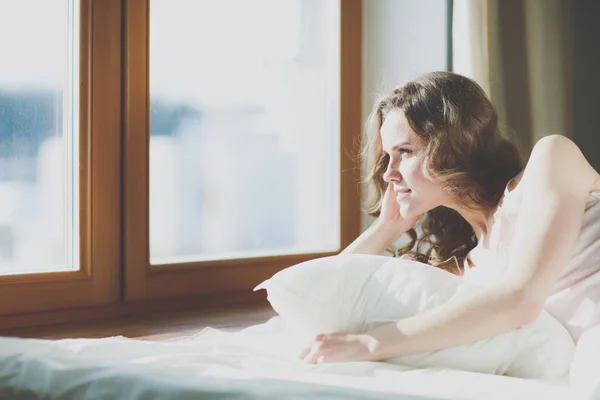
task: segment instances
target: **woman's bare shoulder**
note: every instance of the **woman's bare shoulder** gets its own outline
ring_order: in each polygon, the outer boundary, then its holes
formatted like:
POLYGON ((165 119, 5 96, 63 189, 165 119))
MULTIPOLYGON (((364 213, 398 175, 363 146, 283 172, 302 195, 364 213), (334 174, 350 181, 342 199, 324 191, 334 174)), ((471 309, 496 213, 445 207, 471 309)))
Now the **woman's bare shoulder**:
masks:
POLYGON ((509 182, 509 191, 513 191, 519 186, 525 186, 518 184, 525 181, 536 182, 543 175, 550 174, 552 178, 559 174, 549 172, 553 169, 569 179, 569 181, 577 180, 581 180, 582 186, 589 192, 600 191, 600 174, 589 163, 577 145, 570 139, 561 135, 551 135, 538 140, 533 149, 525 168, 509 182))

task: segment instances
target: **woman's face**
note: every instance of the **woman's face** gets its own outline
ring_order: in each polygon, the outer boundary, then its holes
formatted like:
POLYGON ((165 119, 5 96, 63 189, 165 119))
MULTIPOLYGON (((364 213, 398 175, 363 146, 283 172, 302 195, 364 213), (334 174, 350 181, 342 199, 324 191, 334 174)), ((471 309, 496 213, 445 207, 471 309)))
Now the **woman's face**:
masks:
POLYGON ((381 127, 380 132, 384 152, 389 154, 389 163, 383 177, 386 182, 392 185, 397 195, 397 201, 400 207, 400 213, 403 218, 411 218, 424 213, 438 206, 446 204, 449 199, 449 195, 439 183, 435 182, 435 178, 426 173, 425 168, 426 163, 425 159, 424 146, 418 143, 417 136, 412 130, 403 112, 398 109, 393 109, 388 114, 381 127))

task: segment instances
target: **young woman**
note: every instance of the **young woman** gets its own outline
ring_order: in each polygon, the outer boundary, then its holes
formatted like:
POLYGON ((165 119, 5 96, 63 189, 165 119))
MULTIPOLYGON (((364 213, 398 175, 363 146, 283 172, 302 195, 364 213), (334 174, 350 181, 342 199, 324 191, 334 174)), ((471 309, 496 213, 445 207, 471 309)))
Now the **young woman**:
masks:
POLYGON ((341 253, 381 254, 406 232, 412 241, 398 251, 398 255, 420 261, 462 275, 464 279, 490 286, 485 291, 360 335, 332 331, 318 335, 299 356, 304 362, 376 361, 466 344, 512 330, 533 321, 543 308, 563 323, 576 341, 582 332, 600 321, 600 174, 592 168, 576 145, 566 137, 558 135, 545 136, 536 143, 524 169, 515 145, 501 134, 495 109, 479 85, 465 77, 450 72, 432 72, 406 83, 375 103, 368 127, 370 137, 366 150, 371 162, 368 179, 377 189, 376 199, 369 211, 377 221, 341 253), (419 235, 413 227, 419 221, 419 235))

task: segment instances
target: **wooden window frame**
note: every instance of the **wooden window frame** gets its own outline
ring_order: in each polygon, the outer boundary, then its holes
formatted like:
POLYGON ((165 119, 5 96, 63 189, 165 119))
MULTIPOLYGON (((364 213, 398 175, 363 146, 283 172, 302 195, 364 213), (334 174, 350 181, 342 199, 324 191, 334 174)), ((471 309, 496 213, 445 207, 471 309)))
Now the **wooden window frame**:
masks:
MULTIPOLYGON (((340 188, 340 248, 336 252, 181 263, 173 264, 149 265, 149 144, 150 140, 149 117, 149 0, 125 0, 124 13, 124 143, 124 227, 125 301, 138 302, 143 300, 207 294, 224 298, 238 293, 251 291, 257 284, 284 268, 310 259, 337 254, 360 234, 360 166, 356 163, 361 138, 362 48, 362 0, 340 0, 341 33, 340 84, 341 177, 340 188)), ((256 298, 263 297, 263 293, 257 293, 256 298)))
POLYGON ((80 11, 80 68, 79 161, 80 187, 79 191, 80 245, 80 270, 72 271, 0 276, 0 327, 14 326, 16 321, 26 318, 29 313, 77 307, 96 306, 118 301, 120 296, 120 151, 120 137, 121 113, 118 100, 121 96, 120 73, 121 55, 119 50, 121 35, 120 24, 113 23, 121 19, 120 2, 115 0, 101 1, 81 0, 80 11), (117 98, 117 107, 113 106, 117 98))
MULTIPOLYGON (((4 329, 104 318, 194 307, 212 307, 246 303, 265 298, 264 292, 251 292, 253 286, 285 267, 313 258, 337 253, 321 253, 157 266, 149 266, 148 167, 149 148, 148 53, 148 0, 81 0, 80 63, 80 151, 79 158, 80 192, 80 271, 6 276, 0 276, 0 333, 4 329)), ((362 0, 341 0, 340 145, 341 180, 340 185, 340 251, 360 234, 360 165, 357 154, 362 136, 362 0)))

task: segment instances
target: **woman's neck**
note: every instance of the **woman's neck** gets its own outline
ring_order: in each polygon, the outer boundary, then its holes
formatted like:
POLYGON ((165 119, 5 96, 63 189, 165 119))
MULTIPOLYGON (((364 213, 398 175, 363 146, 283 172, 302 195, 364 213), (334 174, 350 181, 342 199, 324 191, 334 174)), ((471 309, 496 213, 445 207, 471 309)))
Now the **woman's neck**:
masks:
POLYGON ((470 224, 479 243, 483 242, 487 236, 491 227, 492 221, 492 217, 497 208, 497 206, 493 209, 481 211, 479 210, 471 210, 459 209, 455 208, 456 211, 470 224))

